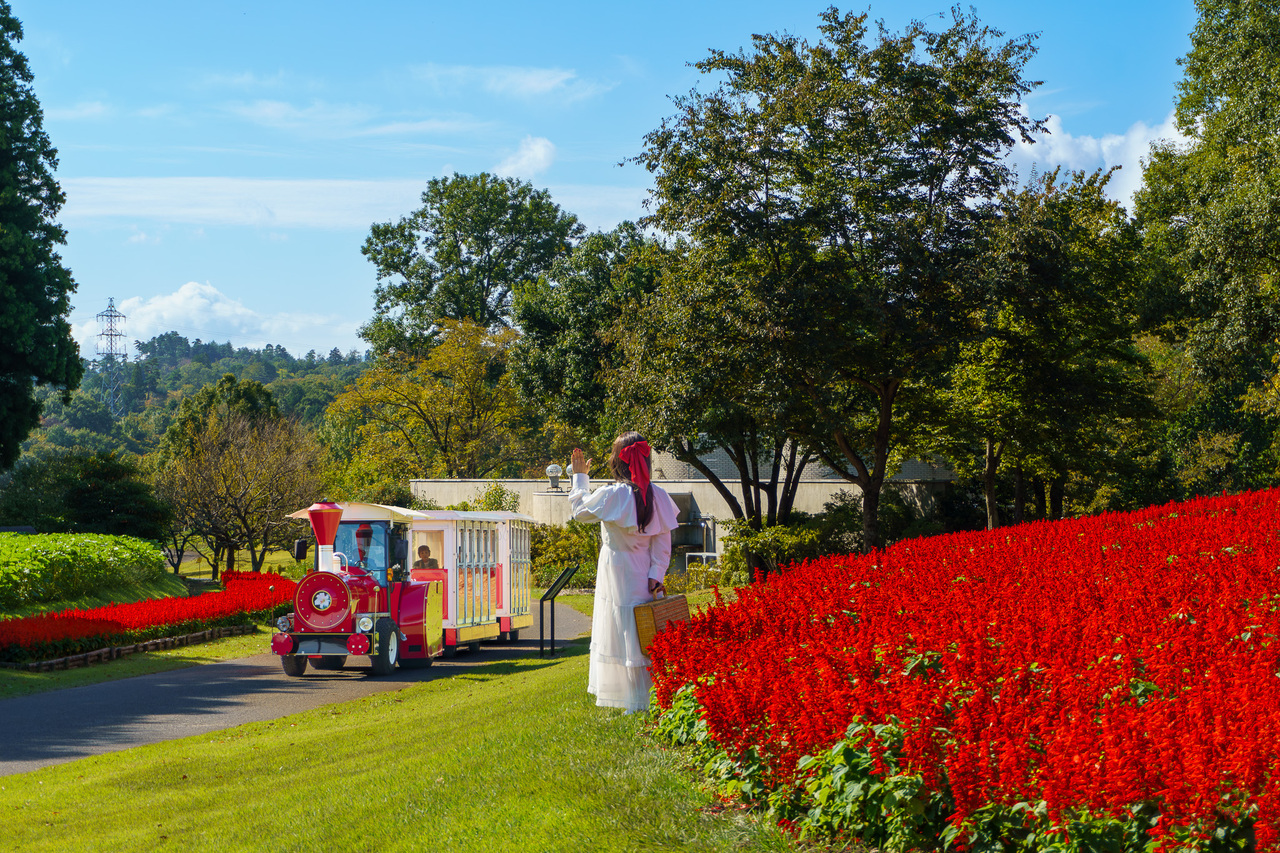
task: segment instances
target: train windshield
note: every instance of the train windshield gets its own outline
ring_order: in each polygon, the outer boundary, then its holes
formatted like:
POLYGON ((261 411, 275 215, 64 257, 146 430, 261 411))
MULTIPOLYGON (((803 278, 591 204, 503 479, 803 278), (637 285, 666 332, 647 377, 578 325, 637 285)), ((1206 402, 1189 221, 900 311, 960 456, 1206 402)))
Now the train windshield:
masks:
POLYGON ((347 563, 365 569, 382 585, 386 584, 388 566, 391 558, 388 523, 384 521, 372 521, 368 522, 342 522, 339 526, 334 546, 335 551, 345 555, 347 563))

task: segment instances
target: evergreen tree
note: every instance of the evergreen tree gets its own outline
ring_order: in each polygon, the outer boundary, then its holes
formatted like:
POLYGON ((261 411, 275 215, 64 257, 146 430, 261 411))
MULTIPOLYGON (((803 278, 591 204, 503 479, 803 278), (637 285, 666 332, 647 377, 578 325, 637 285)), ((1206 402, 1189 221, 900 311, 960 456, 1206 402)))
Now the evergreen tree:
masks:
POLYGON ((0 304, 5 308, 0 313, 0 468, 10 468, 18 458, 21 443, 39 422, 41 408, 35 397, 35 384, 50 384, 68 391, 78 386, 84 369, 66 317, 70 310, 69 296, 75 289, 74 280, 53 248, 65 242, 65 233, 54 219, 66 198, 53 175, 57 164, 56 153, 42 127, 42 111, 31 86, 32 76, 25 56, 14 47, 22 37, 22 29, 6 0, 0 0, 0 304))

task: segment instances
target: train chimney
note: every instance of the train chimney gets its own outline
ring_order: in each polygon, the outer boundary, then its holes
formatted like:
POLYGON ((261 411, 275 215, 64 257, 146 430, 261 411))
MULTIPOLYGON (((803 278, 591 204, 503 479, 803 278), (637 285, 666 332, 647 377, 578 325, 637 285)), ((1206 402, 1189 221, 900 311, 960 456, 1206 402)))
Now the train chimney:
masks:
POLYGON ((342 508, 333 502, 324 499, 310 506, 307 511, 317 544, 317 566, 324 571, 332 568, 335 539, 342 513, 342 508))

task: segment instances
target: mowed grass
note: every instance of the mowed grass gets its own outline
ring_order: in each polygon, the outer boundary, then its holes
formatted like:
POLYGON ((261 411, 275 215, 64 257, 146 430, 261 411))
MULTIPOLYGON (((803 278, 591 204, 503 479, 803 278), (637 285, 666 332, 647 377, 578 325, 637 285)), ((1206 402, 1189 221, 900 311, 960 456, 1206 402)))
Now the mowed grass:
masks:
POLYGON ((596 708, 586 693, 587 646, 578 642, 550 661, 534 657, 492 664, 386 693, 277 720, 82 760, 0 780, 0 848, 28 851, 348 851, 639 851, 643 850, 782 851, 796 848, 777 828, 717 808, 711 795, 698 788, 677 752, 660 747, 644 733, 642 717, 596 708))

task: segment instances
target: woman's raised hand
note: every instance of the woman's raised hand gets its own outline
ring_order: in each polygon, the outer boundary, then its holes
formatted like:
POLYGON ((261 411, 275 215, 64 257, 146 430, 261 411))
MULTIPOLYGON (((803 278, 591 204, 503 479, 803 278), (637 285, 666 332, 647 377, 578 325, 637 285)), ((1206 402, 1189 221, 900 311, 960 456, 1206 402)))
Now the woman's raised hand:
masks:
POLYGON ((585 457, 584 452, 579 448, 575 448, 571 454, 571 472, 574 474, 588 474, 592 460, 585 457))

